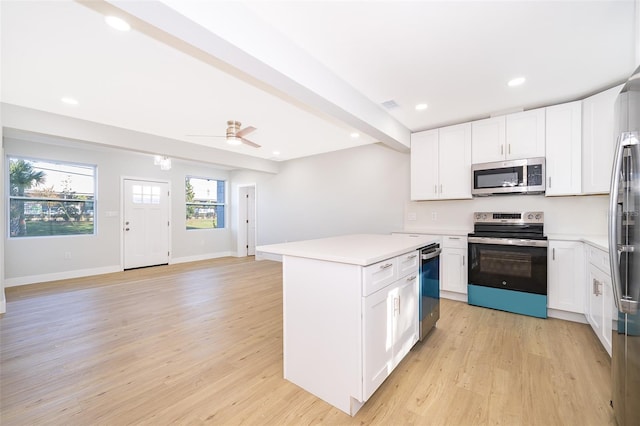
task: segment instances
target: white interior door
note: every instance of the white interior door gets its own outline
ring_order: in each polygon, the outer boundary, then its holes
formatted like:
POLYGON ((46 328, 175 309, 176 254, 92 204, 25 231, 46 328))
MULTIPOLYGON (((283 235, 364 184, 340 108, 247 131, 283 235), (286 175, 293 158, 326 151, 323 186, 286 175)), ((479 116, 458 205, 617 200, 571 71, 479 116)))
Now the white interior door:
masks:
POLYGON ((124 269, 164 264, 169 262, 169 183, 124 179, 124 221, 123 225, 124 235, 124 269))
POLYGON ((255 238, 256 230, 255 219, 256 215, 255 192, 255 186, 245 186, 239 188, 239 197, 238 204, 239 208, 238 253, 239 256, 248 256, 255 255, 255 238))
POLYGON ((246 224, 247 230, 247 255, 250 256, 255 255, 255 235, 256 231, 255 218, 255 187, 248 187, 246 201, 247 199, 247 220, 246 224))

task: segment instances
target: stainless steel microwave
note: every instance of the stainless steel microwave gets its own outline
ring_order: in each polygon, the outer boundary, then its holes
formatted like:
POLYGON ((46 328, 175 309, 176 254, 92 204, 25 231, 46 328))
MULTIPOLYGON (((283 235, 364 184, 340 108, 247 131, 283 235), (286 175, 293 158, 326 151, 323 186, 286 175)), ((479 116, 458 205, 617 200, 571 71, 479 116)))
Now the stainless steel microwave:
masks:
POLYGON ((476 164, 472 165, 472 195, 479 196, 498 194, 537 194, 544 193, 546 180, 545 175, 545 157, 476 164))

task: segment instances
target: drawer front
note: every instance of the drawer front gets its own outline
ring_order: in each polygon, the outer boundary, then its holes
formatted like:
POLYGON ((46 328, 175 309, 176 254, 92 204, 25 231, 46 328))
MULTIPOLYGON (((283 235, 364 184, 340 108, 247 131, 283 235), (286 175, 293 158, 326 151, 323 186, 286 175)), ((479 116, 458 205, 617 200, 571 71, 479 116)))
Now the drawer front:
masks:
POLYGON ((363 285, 363 296, 367 296, 385 287, 398 279, 398 257, 394 257, 368 266, 364 268, 363 285))
POLYGON ((411 252, 404 255, 398 256, 398 268, 399 272, 398 277, 401 278, 407 275, 412 274, 417 274, 419 267, 420 256, 418 250, 411 252))
POLYGON ((609 276, 611 277, 609 256, 607 252, 588 245, 588 258, 589 262, 601 270, 609 276))
POLYGON ((462 248, 466 249, 467 247, 467 237, 465 236, 445 236, 444 235, 442 245, 443 243, 443 247, 448 248, 462 248))

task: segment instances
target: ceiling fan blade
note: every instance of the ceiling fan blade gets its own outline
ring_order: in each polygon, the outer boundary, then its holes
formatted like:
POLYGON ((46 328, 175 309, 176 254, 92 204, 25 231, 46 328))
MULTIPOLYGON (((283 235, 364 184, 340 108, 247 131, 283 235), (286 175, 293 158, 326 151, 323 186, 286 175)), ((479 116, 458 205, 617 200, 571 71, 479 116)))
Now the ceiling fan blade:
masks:
POLYGON ((252 132, 256 130, 256 128, 252 126, 249 126, 245 128, 240 130, 241 131, 236 132, 236 136, 239 137, 243 137, 252 132))
POLYGON ((261 146, 251 141, 241 137, 240 140, 245 144, 251 146, 255 148, 260 148, 261 146))
POLYGON ((188 134, 184 136, 191 137, 202 137, 221 138, 226 138, 226 136, 224 135, 213 135, 195 134, 188 134))

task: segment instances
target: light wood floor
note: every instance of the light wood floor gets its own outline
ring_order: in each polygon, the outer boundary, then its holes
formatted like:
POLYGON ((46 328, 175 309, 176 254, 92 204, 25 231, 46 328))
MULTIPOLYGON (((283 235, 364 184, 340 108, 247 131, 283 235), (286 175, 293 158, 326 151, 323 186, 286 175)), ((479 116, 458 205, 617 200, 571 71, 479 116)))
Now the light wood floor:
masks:
POLYGON ((282 338, 281 263, 227 258, 7 289, 7 312, 0 320, 0 425, 182 424, 255 425, 307 424, 452 425, 614 425, 610 406, 610 359, 588 326, 554 319, 543 320, 442 300, 442 316, 430 338, 416 346, 355 417, 351 418, 282 378, 282 338))

